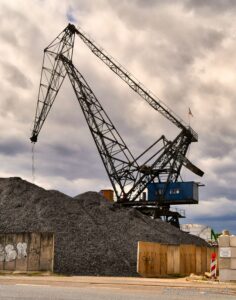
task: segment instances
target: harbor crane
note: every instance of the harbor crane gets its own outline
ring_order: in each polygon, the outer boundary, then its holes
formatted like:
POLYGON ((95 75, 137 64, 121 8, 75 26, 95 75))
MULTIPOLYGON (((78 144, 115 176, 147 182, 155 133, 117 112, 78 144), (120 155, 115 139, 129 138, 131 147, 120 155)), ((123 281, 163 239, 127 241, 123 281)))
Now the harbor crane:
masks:
POLYGON ((66 28, 45 48, 35 118, 31 138, 31 143, 36 143, 40 132, 66 76, 68 76, 101 158, 109 178, 117 199, 114 205, 123 206, 133 206, 145 213, 151 214, 154 218, 158 217, 179 227, 180 214, 169 209, 172 204, 198 204, 198 190, 199 184, 195 182, 180 182, 180 173, 183 166, 199 176, 203 176, 203 172, 186 158, 186 153, 191 143, 199 141, 197 133, 160 100, 146 89, 142 84, 100 47, 81 29, 70 23, 66 28), (159 138, 140 155, 136 158, 131 152, 84 77, 72 62, 75 36, 79 37, 98 58, 154 109, 180 129, 179 133, 173 140, 169 140, 163 135, 159 138), (144 196, 148 190, 148 199, 144 196))

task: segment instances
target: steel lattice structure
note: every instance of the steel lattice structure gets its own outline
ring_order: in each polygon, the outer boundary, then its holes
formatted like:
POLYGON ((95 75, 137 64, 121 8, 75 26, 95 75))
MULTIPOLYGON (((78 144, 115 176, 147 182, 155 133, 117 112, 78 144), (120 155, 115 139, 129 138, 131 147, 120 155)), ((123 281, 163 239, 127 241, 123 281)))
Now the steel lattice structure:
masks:
POLYGON ((40 131, 52 106, 66 75, 68 75, 73 88, 104 165, 116 195, 118 203, 128 203, 140 200, 141 194, 147 187, 149 183, 155 181, 168 183, 178 181, 182 166, 184 166, 196 174, 202 176, 203 172, 190 162, 186 157, 187 150, 190 144, 197 141, 198 137, 195 131, 190 127, 162 102, 134 78, 130 73, 90 39, 81 29, 77 29, 74 25, 69 24, 44 51, 44 56, 34 126, 32 133, 31 140, 34 144, 36 142, 40 131), (98 57, 117 75, 132 89, 144 99, 147 103, 175 125, 182 130, 173 141, 168 141, 163 135, 139 156, 135 158, 132 154, 85 79, 73 64, 72 60, 75 35, 78 35, 94 54, 98 57), (155 146, 159 149, 142 164, 139 160, 149 153, 155 146))

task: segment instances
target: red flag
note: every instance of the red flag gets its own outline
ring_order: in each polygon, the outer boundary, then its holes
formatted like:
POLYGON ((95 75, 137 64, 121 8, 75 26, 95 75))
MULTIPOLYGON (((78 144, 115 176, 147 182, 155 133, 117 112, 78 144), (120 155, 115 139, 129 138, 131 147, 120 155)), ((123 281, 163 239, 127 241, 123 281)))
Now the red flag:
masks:
POLYGON ((189 113, 188 111, 189 116, 193 117, 193 115, 189 107, 189 113))

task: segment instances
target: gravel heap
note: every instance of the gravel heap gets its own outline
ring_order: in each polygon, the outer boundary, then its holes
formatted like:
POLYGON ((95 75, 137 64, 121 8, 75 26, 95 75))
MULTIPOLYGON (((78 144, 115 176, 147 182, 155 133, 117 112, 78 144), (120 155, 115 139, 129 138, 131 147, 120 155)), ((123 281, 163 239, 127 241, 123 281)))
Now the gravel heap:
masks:
POLYGON ((55 236, 55 254, 54 271, 66 274, 91 275, 130 276, 137 275, 136 268, 137 242, 141 240, 171 244, 188 244, 207 245, 202 239, 190 235, 160 220, 153 220, 134 209, 122 208, 115 208, 100 195, 95 192, 88 192, 72 198, 58 191, 49 191, 16 177, 10 178, 0 178, 0 232, 14 233, 21 232, 53 232, 55 236))

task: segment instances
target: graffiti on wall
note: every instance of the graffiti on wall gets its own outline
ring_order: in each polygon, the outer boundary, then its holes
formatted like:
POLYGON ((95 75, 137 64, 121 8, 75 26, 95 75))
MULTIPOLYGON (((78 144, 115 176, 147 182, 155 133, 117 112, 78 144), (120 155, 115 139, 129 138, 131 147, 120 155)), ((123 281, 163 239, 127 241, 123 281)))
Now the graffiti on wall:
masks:
POLYGON ((24 232, 22 233, 0 233, 0 271, 18 271, 22 272, 29 271, 53 271, 54 255, 54 237, 53 233, 43 232, 24 232))
POLYGON ((27 257, 27 243, 23 242, 24 243, 19 242, 16 246, 16 250, 12 244, 8 244, 4 247, 1 243, 0 246, 0 262, 4 262, 4 261, 8 262, 12 261, 16 259, 22 259, 27 257))

